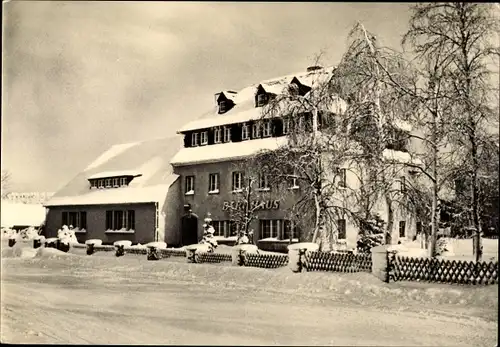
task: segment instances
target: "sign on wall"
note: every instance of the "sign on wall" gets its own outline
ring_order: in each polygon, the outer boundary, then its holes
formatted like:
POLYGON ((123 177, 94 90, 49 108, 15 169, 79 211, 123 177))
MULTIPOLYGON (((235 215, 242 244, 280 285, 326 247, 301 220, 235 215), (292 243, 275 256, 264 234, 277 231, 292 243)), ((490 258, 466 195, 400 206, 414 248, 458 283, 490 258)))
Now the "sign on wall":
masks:
MULTIPOLYGON (((280 200, 268 200, 266 201, 251 201, 251 209, 262 210, 278 210, 280 205, 280 200)), ((231 210, 235 210, 244 209, 247 202, 243 201, 224 201, 222 209, 224 211, 231 210)))

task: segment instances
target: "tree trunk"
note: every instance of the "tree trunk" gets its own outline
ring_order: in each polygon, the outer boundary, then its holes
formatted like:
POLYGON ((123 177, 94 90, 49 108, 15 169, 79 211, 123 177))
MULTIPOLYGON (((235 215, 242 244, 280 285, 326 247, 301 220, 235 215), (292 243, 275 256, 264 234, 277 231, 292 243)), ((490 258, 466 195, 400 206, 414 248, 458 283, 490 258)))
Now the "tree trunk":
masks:
POLYGON ((473 246, 473 252, 474 258, 476 262, 481 261, 482 255, 481 237, 482 229, 480 212, 479 191, 479 187, 478 172, 479 168, 477 154, 477 145, 476 141, 475 136, 471 136, 472 151, 471 152, 473 164, 472 181, 472 198, 473 220, 474 229, 473 246))
POLYGON ((390 195, 389 197, 389 193, 385 193, 385 197, 387 208, 387 223, 385 235, 385 244, 389 245, 392 244, 392 235, 394 220, 394 212, 392 206, 392 201, 390 195))
POLYGON ((437 158, 438 154, 437 141, 437 115, 434 111, 432 114, 432 168, 431 166, 433 180, 432 185, 432 194, 431 217, 431 238, 430 253, 430 257, 436 257, 436 249, 437 235, 439 223, 438 191, 437 172, 437 158))

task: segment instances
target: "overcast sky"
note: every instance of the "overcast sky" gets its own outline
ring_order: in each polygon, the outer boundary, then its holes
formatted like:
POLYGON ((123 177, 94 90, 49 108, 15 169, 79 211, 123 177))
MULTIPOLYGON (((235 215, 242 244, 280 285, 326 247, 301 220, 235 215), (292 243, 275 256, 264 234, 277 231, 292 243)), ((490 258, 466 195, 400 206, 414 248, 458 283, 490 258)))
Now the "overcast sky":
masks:
POLYGON ((345 51, 347 33, 358 20, 389 46, 398 47, 401 36, 407 28, 409 4, 384 3, 262 3, 86 2, 10 1, 3 6, 2 168, 10 171, 12 176, 11 189, 17 191, 55 191, 81 171, 112 144, 173 135, 183 123, 198 117, 213 106, 215 93, 225 89, 237 90, 261 80, 306 70, 320 51, 324 51, 323 61, 325 65, 336 65, 345 51))

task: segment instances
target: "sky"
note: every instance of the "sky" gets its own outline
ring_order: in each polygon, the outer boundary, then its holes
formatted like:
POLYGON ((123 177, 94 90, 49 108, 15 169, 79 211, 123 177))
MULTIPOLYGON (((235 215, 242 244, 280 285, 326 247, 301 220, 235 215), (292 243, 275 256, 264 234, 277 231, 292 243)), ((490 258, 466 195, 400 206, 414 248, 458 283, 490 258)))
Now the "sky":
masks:
POLYGON ((302 71, 314 63, 316 56, 322 51, 322 64, 328 66, 338 64, 347 46, 347 34, 358 20, 385 45, 397 48, 406 29, 410 13, 408 3, 319 3, 161 2, 12 1, 3 3, 2 116, 1 167, 11 173, 10 191, 56 191, 83 170, 104 151, 114 144, 171 136, 185 123, 199 117, 214 106, 214 94, 223 90, 238 90, 259 81, 302 71))

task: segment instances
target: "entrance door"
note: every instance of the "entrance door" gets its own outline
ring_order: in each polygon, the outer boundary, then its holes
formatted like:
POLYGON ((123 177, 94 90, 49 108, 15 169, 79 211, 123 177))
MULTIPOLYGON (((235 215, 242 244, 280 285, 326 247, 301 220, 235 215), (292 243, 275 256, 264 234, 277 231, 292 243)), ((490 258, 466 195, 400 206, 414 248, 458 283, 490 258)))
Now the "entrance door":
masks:
POLYGON ((185 246, 198 243, 198 218, 195 214, 192 213, 184 215, 181 219, 181 225, 182 245, 185 246))

